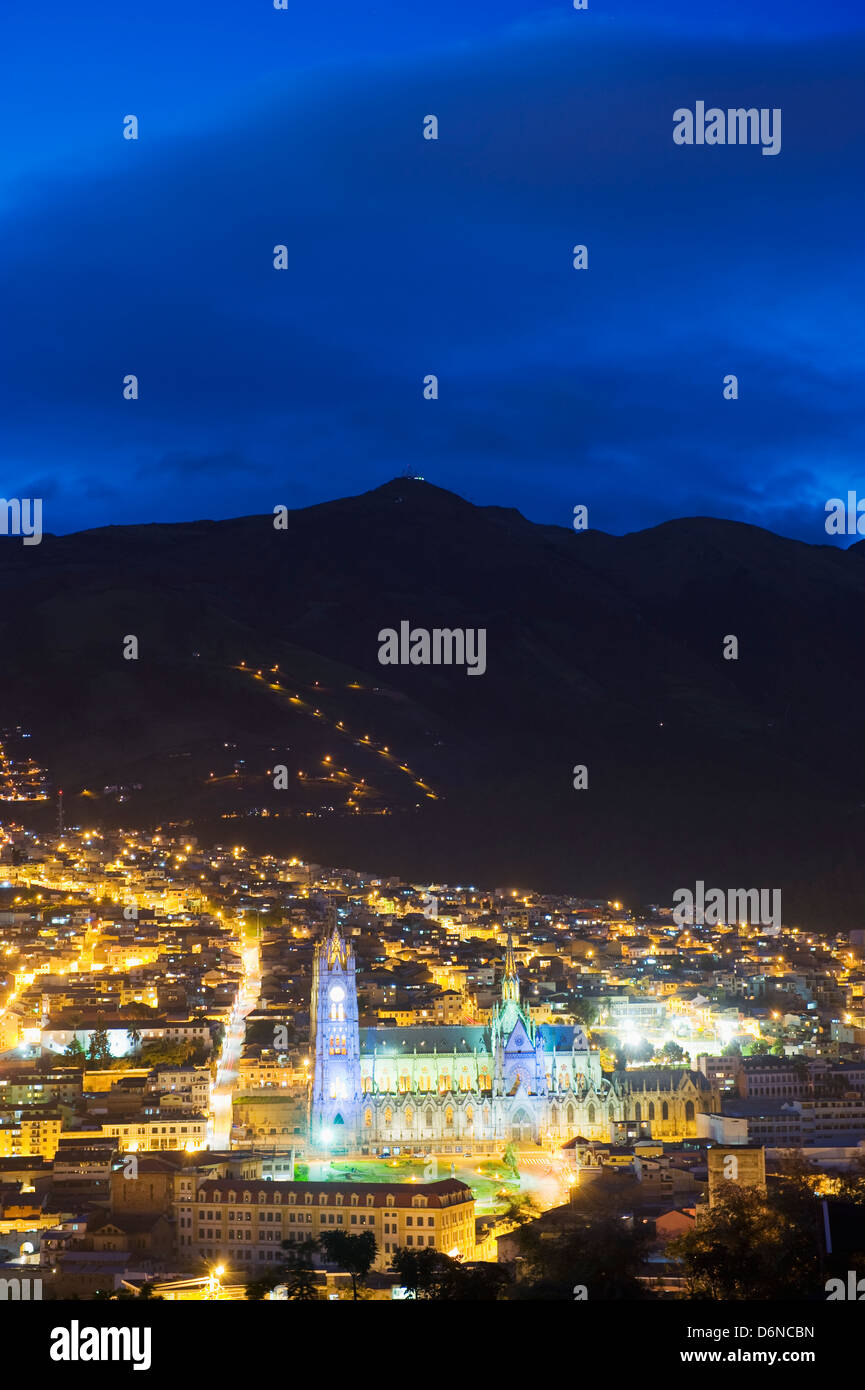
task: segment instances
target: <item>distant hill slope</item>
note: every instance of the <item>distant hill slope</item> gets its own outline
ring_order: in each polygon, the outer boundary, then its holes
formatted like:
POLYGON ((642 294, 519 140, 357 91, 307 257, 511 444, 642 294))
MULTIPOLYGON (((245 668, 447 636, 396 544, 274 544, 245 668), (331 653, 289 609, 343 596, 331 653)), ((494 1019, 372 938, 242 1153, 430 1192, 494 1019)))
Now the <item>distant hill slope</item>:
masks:
POLYGON ((543 886, 669 903, 673 890, 700 878, 713 887, 781 887, 785 918, 824 928, 862 924, 865 818, 865 652, 859 635, 865 604, 865 550, 811 546, 737 523, 694 517, 623 537, 532 524, 512 509, 480 508, 424 482, 401 479, 360 496, 291 513, 284 531, 267 516, 212 523, 120 527, 44 539, 38 548, 0 542, 1 719, 28 724, 39 756, 66 793, 70 814, 138 820, 220 817, 256 807, 281 812, 280 821, 242 820, 244 844, 253 834, 318 856, 400 872, 543 886), (379 666, 377 633, 406 619, 415 627, 486 628, 487 673, 469 678, 461 667, 379 666), (589 790, 574 791, 571 768, 588 765, 589 790), (739 639, 739 661, 721 658, 726 634, 739 639), (123 637, 139 638, 139 660, 123 660, 123 637), (273 789, 274 766, 285 765, 288 789, 273 789))

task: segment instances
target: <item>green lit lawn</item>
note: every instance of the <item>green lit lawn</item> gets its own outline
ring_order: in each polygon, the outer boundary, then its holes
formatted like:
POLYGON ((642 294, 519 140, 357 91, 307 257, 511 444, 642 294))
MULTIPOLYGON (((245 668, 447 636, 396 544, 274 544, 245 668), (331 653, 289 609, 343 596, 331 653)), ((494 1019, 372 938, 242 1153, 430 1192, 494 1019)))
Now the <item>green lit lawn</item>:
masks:
MULTIPOLYGON (((373 1158, 362 1158, 354 1160, 336 1160, 328 1164, 319 1165, 313 1160, 311 1164, 316 1180, 372 1182, 408 1182, 414 1179, 420 1184, 429 1179, 425 1175, 426 1163, 420 1158, 399 1158, 392 1160, 373 1158)), ((457 1156, 453 1161, 455 1177, 472 1188, 477 1204, 478 1214, 490 1214, 506 1208, 508 1198, 498 1196, 499 1191, 517 1195, 521 1190, 521 1185, 499 1160, 480 1159, 468 1164, 457 1156)), ((443 1179, 451 1177, 451 1161, 446 1157, 438 1159, 438 1178, 443 1179)))

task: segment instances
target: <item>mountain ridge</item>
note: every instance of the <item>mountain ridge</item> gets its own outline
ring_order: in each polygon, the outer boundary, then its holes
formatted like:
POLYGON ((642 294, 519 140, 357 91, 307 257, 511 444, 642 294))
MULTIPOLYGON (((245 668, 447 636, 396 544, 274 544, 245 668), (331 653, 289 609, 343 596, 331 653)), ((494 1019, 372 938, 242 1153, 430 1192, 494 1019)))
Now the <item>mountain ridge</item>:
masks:
POLYGON ((88 816, 209 821, 268 810, 268 834, 299 837, 321 861, 351 855, 384 872, 410 869, 427 877, 559 883, 590 894, 666 901, 691 880, 782 888, 790 911, 816 929, 822 914, 849 924, 859 920, 865 873, 859 866, 865 796, 865 749, 857 728, 865 692, 865 659, 853 640, 865 596, 863 557, 719 518, 678 518, 622 536, 531 522, 513 508, 482 507, 426 482, 400 477, 366 493, 288 512, 280 531, 272 515, 91 529, 26 547, 9 537, 0 549, 0 636, 6 656, 0 703, 3 722, 30 725, 36 748, 71 809, 87 787, 88 816), (378 632, 408 619, 414 626, 487 629, 487 672, 472 680, 458 667, 380 666, 378 632), (291 790, 275 790, 270 771, 280 757, 290 763, 291 790), (119 805, 99 787, 141 782, 119 805), (347 773, 327 780, 325 759, 338 751, 347 773), (588 766, 589 790, 573 790, 572 768, 588 766), (123 660, 123 638, 138 637, 138 661, 123 660), (414 775, 403 772, 374 746, 389 745, 414 775), (739 638, 739 660, 722 657, 729 635, 739 638))

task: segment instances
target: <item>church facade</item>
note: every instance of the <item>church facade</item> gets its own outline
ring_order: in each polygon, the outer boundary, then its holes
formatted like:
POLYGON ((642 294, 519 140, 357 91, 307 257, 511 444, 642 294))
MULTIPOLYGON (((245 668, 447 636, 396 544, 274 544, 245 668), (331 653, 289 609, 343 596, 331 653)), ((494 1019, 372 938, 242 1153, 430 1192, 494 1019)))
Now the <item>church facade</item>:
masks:
POLYGON ((599 1055, 580 1026, 535 1025, 521 1005, 519 977, 509 941, 500 998, 489 1025, 359 1028, 354 951, 336 926, 315 948, 310 1020, 314 1067, 310 1100, 310 1142, 313 1149, 335 1151, 424 1149, 443 1153, 500 1151, 508 1142, 556 1145, 576 1136, 605 1141, 629 1131, 667 1140, 696 1136, 696 1113, 719 1109, 719 1097, 700 1073, 662 1068, 604 1075, 599 1055))

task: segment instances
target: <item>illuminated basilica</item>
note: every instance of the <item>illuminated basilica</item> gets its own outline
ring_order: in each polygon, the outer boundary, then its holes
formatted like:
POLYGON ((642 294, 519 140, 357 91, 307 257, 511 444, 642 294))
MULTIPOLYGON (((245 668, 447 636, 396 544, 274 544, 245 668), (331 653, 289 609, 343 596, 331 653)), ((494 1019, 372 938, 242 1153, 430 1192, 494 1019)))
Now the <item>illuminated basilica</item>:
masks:
POLYGON ((310 1140, 314 1149, 341 1151, 431 1148, 440 1153, 500 1151, 507 1142, 559 1144, 575 1136, 606 1141, 624 1125, 663 1140, 696 1135, 696 1113, 718 1110, 718 1097, 701 1074, 679 1069, 653 1069, 603 1075, 598 1050, 591 1047, 582 1027, 534 1024, 521 1006, 519 981, 512 945, 508 943, 500 998, 489 1025, 359 1028, 353 949, 336 927, 316 946, 311 1003, 311 1039, 315 1061, 310 1106, 310 1140))

